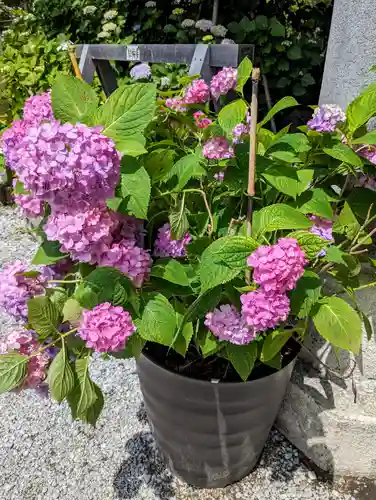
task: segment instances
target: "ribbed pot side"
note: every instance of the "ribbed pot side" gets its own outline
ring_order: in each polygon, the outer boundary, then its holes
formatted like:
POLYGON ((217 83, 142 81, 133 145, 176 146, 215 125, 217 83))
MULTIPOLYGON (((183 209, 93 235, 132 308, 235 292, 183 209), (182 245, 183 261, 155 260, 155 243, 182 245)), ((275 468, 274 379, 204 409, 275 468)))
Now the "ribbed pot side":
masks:
POLYGON ((137 362, 139 378, 148 416, 157 443, 172 471, 188 483, 202 488, 217 488, 226 486, 243 478, 254 468, 260 456, 285 394, 291 375, 294 361, 281 370, 266 377, 244 383, 214 383, 187 378, 172 372, 158 365, 143 354, 137 362))

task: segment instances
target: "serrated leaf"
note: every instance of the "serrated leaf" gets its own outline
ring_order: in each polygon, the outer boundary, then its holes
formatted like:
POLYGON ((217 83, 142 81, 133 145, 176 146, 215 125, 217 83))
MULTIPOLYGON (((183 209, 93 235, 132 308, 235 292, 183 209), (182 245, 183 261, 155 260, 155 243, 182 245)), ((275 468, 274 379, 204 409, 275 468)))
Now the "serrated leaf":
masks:
POLYGON ((16 353, 10 353, 6 354, 0 354, 0 394, 7 392, 19 386, 23 381, 26 375, 27 371, 27 357, 16 353))
POLYGON ((103 408, 104 404, 104 399, 103 394, 99 386, 93 382, 91 382, 96 396, 95 402, 82 414, 78 418, 87 422, 95 427, 95 426, 103 408))
POLYGON ((317 235, 307 231, 301 230, 290 233, 285 237, 292 238, 296 239, 300 247, 304 252, 307 259, 311 260, 316 258, 321 251, 328 246, 329 242, 323 239, 317 235))
POLYGON ((39 296, 33 298, 28 301, 28 322, 33 330, 37 332, 41 339, 45 339, 52 335, 56 334, 58 325, 60 321, 60 316, 58 308, 55 305, 47 296, 39 296))
POLYGON ((178 261, 174 259, 159 259, 152 268, 151 275, 152 276, 158 277, 176 284, 183 286, 189 286, 190 284, 184 266, 178 261))
POLYGON ((256 212, 255 212, 253 220, 253 234, 256 238, 263 234, 277 230, 288 229, 307 229, 312 226, 312 222, 308 219, 299 211, 285 204, 274 204, 266 207, 256 212))
POLYGON ((262 175, 265 180, 279 191, 291 197, 295 198, 308 189, 309 186, 313 178, 314 170, 310 169, 297 169, 289 166, 277 165, 267 169, 262 175))
POLYGON ((276 103, 272 108, 267 114, 263 120, 258 124, 258 129, 262 127, 273 117, 279 112, 290 107, 296 106, 300 104, 292 97, 288 96, 286 96, 276 103))
POLYGON ((111 302, 114 306, 121 306, 125 304, 128 298, 128 294, 123 285, 118 282, 119 283, 116 283, 114 288, 113 295, 111 302))
POLYGON ((125 139, 116 141, 116 149, 125 155, 136 157, 147 153, 147 150, 145 148, 145 138, 142 136, 131 136, 125 139))
POLYGON ((179 209, 170 213, 169 215, 169 219, 171 230, 171 235, 172 239, 181 240, 187 232, 189 228, 189 223, 186 212, 185 205, 182 200, 179 209))
POLYGON ((145 128, 151 120, 154 114, 156 98, 156 87, 152 84, 145 83, 139 84, 126 85, 117 89, 99 109, 96 118, 96 124, 104 126, 103 134, 117 141, 122 141, 127 138, 143 132, 145 128))
POLYGON ((73 298, 69 298, 64 304, 62 312, 63 316, 63 322, 68 322, 74 325, 79 321, 82 315, 82 308, 80 304, 77 300, 73 298))
POLYGON ((31 264, 38 265, 45 265, 54 264, 60 260, 66 258, 69 254, 63 254, 60 250, 60 243, 56 241, 51 241, 45 240, 41 245, 34 256, 31 264))
POLYGON ((221 348, 221 346, 217 339, 211 332, 207 331, 201 331, 198 335, 197 340, 202 356, 205 358, 214 354, 221 348))
POLYGON ((371 117, 375 115, 376 111, 376 83, 371 83, 361 94, 350 103, 346 111, 348 126, 350 133, 353 133, 359 128, 367 123, 371 117))
POLYGON ((280 352, 283 347, 291 337, 292 333, 291 331, 282 331, 276 330, 269 334, 265 337, 260 357, 260 361, 264 363, 271 360, 280 352))
POLYGON ((82 80, 68 75, 59 74, 52 88, 51 97, 53 110, 55 119, 73 124, 78 123, 86 123, 91 125, 91 117, 96 110, 98 105, 98 98, 94 89, 82 80))
MULTIPOLYGON (((177 337, 172 347, 177 352, 184 357, 187 351, 194 333, 193 324, 190 322, 185 324, 181 330, 181 333, 177 337)), ((179 327, 183 319, 183 315, 177 313, 177 324, 179 327)))
POLYGON ((223 261, 218 262, 217 252, 220 252, 224 243, 223 238, 215 241, 203 252, 199 269, 199 272, 201 284, 201 289, 202 293, 219 285, 230 281, 238 275, 241 269, 238 267, 233 268, 222 262, 223 261))
POLYGON ((333 215, 333 211, 331 206, 327 195, 324 190, 319 188, 315 188, 304 193, 299 196, 296 201, 295 205, 302 213, 307 214, 311 214, 326 218, 327 219, 332 219, 333 215))
POLYGON ((311 150, 311 146, 307 137, 305 134, 297 133, 293 133, 291 134, 286 134, 279 137, 274 141, 268 150, 273 150, 280 145, 287 145, 291 147, 295 152, 299 153, 306 152, 311 150))
POLYGON ((48 373, 47 380, 51 395, 57 401, 61 403, 75 387, 75 381, 74 374, 67 356, 64 339, 62 339, 62 346, 60 350, 53 360, 49 368, 48 373))
POLYGON ((257 358, 258 350, 257 343, 252 343, 245 345, 237 345, 228 343, 226 347, 226 353, 227 357, 243 381, 247 381, 248 378, 254 367, 255 362, 257 358))
POLYGON ((334 145, 330 148, 323 148, 323 151, 330 156, 340 161, 348 164, 353 166, 362 167, 363 163, 360 157, 350 148, 344 144, 339 143, 334 145))
POLYGON ((221 109, 218 115, 218 121, 223 130, 227 132, 227 133, 231 133, 234 127, 238 124, 242 122, 245 118, 248 107, 247 103, 243 99, 238 99, 228 104, 221 109))
POLYGON ((158 343, 167 346, 171 346, 173 343, 176 326, 176 317, 174 309, 167 299, 162 294, 158 294, 146 303, 138 330, 139 335, 145 340, 158 343))
POLYGON ((206 175, 206 171, 200 164, 201 157, 199 152, 187 155, 181 158, 176 162, 168 173, 166 177, 168 179, 174 179, 175 177, 177 183, 173 191, 179 191, 183 189, 187 183, 191 178, 199 178, 206 175))
POLYGON ((300 47, 296 45, 294 45, 288 49, 286 53, 286 54, 289 59, 294 61, 302 58, 302 52, 300 47))
POLYGON ((252 63, 248 57, 246 56, 241 62, 238 67, 237 74, 237 82, 236 91, 241 92, 243 92, 243 88, 246 83, 250 77, 252 73, 253 67, 252 63))
POLYGON ((324 339, 336 346, 350 351, 355 354, 359 354, 360 347, 362 339, 362 328, 361 319, 354 309, 342 299, 337 297, 324 297, 319 302, 319 306, 313 317, 314 324, 317 330, 324 339))
POLYGON ((78 359, 74 363, 75 385, 73 390, 68 394, 67 399, 74 419, 82 417, 86 412, 97 400, 97 396, 94 385, 89 376, 88 367, 89 357, 78 359))
POLYGON ((136 164, 127 162, 127 157, 123 157, 122 162, 121 187, 122 196, 128 201, 125 202, 126 208, 130 214, 140 219, 146 219, 149 205, 151 190, 151 182, 148 174, 144 167, 136 164))
POLYGON ((339 216, 335 222, 333 226, 333 232, 339 234, 344 234, 348 239, 352 240, 357 234, 360 228, 360 225, 348 202, 345 202, 342 210, 339 216))
POLYGON ((306 270, 303 276, 298 281, 295 289, 290 292, 290 303, 291 313, 295 315, 299 318, 305 318, 309 316, 313 305, 318 301, 321 295, 322 284, 319 276, 312 271, 306 270))
POLYGON ((216 249, 212 252, 214 260, 217 264, 222 262, 229 267, 236 269, 238 268, 245 269, 247 265, 247 259, 252 252, 259 246, 259 243, 250 237, 234 236, 227 236, 218 240, 222 244, 216 243, 215 247, 216 249))

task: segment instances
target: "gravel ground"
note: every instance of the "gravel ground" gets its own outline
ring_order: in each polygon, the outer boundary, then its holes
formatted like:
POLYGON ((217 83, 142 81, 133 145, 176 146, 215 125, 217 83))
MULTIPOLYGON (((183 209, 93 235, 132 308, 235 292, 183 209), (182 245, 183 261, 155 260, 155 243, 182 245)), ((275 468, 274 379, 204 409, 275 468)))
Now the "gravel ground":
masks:
MULTIPOLYGON (((60 406, 30 391, 17 394, 5 394, 0 397, 0 500, 119 500, 123 499, 178 500, 194 499, 207 500, 296 500, 300 499, 323 500, 358 500, 375 497, 362 492, 363 484, 353 480, 334 486, 329 482, 317 480, 314 472, 306 467, 304 457, 276 431, 272 431, 259 466, 247 478, 236 484, 221 490, 197 490, 174 478, 162 462, 152 437, 143 406, 134 361, 97 360, 92 362, 91 375, 102 388, 107 401, 96 430, 80 422, 71 422, 68 409, 64 404, 60 406)), ((2 239, 0 246, 0 265, 16 259, 29 259, 35 250, 35 243, 27 233, 17 212, 8 207, 0 207, 0 227, 2 239)), ((0 336, 12 328, 12 321, 2 313, 0 317, 0 336)))

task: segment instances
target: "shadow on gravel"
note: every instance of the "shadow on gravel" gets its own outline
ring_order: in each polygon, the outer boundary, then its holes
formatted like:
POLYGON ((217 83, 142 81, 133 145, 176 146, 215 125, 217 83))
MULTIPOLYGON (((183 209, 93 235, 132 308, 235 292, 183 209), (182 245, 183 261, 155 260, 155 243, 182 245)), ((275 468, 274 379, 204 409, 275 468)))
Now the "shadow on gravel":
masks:
POLYGON ((143 486, 152 489, 156 497, 161 500, 168 500, 175 495, 172 485, 172 477, 171 473, 166 466, 157 448, 153 437, 150 432, 139 432, 127 441, 125 449, 128 457, 121 465, 114 479, 114 488, 118 497, 122 499, 142 498, 138 494, 143 486))

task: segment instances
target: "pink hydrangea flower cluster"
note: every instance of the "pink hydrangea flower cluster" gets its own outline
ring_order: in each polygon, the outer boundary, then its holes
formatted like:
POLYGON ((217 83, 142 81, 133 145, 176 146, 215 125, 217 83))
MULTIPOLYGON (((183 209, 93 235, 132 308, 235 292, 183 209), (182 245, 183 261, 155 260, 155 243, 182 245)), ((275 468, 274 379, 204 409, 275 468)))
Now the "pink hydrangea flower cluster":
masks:
POLYGON ((35 95, 30 97, 25 101, 23 113, 23 118, 31 124, 38 125, 43 121, 49 121, 54 119, 52 107, 51 98, 50 92, 46 92, 39 95, 35 95))
POLYGON ((187 108, 183 99, 178 97, 173 97, 175 98, 170 98, 165 101, 165 106, 177 112, 186 112, 188 108, 187 108))
POLYGON ((228 341, 234 344, 241 345, 250 343, 256 336, 254 329, 247 324, 242 316, 233 305, 225 304, 227 305, 221 305, 219 309, 214 309, 213 311, 206 314, 205 325, 220 341, 228 341))
POLYGON ((217 136, 211 139, 210 139, 204 144, 203 149, 203 154, 206 158, 211 159, 226 159, 234 157, 234 151, 225 137, 221 136, 217 136))
POLYGON ((212 79, 210 84, 210 88, 212 96, 217 100, 222 95, 224 95, 237 86, 237 69, 229 67, 225 67, 215 75, 212 79))
POLYGON ((204 103, 209 100, 210 96, 210 89, 206 82, 202 79, 195 79, 192 83, 186 90, 184 95, 183 100, 185 104, 197 104, 204 103))
POLYGON ((205 113, 201 111, 198 111, 193 114, 193 116, 195 121, 195 125, 199 128, 202 129, 206 129, 212 122, 212 120, 208 118, 206 114, 205 113))
POLYGON ((10 128, 6 129, 3 133, 1 137, 1 147, 2 147, 7 166, 13 170, 14 170, 14 164, 17 164, 18 160, 20 156, 20 152, 18 146, 27 133, 27 132, 31 125, 27 122, 23 120, 15 120, 12 124, 10 128))
POLYGON ((28 300, 35 296, 43 294, 48 281, 44 276, 32 277, 21 276, 17 274, 28 272, 27 266, 22 262, 18 260, 3 267, 0 272, 0 306, 9 314, 13 316, 18 320, 27 320, 27 304, 28 300))
POLYGON ((15 203, 20 207, 22 215, 29 218, 33 218, 42 216, 44 212, 44 202, 41 200, 36 198, 29 194, 15 194, 14 199, 15 203))
POLYGON ((296 240, 292 238, 280 238, 276 245, 268 246, 259 246, 248 258, 248 265, 254 268, 253 277, 254 281, 262 287, 264 292, 269 293, 284 293, 295 288, 297 280, 301 277, 304 272, 304 267, 307 262, 304 253, 300 248, 296 240))
POLYGON ((97 352, 114 352, 119 351, 125 348, 128 338, 136 331, 136 327, 133 322, 130 314, 121 307, 116 307, 107 302, 97 306, 92 310, 84 310, 81 324, 78 331, 78 335, 85 341, 87 346, 97 352))
POLYGON ((27 362, 27 374, 21 386, 16 389, 38 388, 42 383, 46 377, 47 367, 52 359, 46 351, 39 352, 41 346, 35 338, 35 332, 21 328, 15 330, 6 338, 4 342, 0 343, 0 354, 16 352, 22 355, 29 356, 33 354, 38 353, 27 362))
POLYGON ((346 120, 346 116, 342 109, 338 106, 334 104, 325 104, 318 107, 314 112, 312 119, 308 121, 307 125, 309 129, 318 131, 319 132, 334 132, 339 124, 346 120))
POLYGON ((245 323, 253 328, 255 332, 260 332, 274 327, 281 322, 287 319, 290 309, 290 304, 287 295, 282 293, 266 293, 264 289, 261 288, 241 296, 242 308, 242 313, 245 323))
POLYGON ((88 200, 92 203, 96 200, 114 196, 114 191, 120 177, 120 155, 116 150, 113 141, 100 133, 100 127, 91 128, 81 124, 73 125, 68 123, 63 125, 55 121, 30 128, 25 136, 17 146, 18 152, 17 161, 13 163, 13 167, 19 178, 23 182, 25 189, 32 192, 33 196, 49 202, 53 208, 75 204, 88 200))
POLYGON ((171 238, 171 229, 168 223, 161 227, 158 231, 158 235, 155 242, 154 247, 154 255, 157 257, 182 257, 186 255, 186 245, 190 243, 191 239, 192 239, 189 233, 186 233, 182 240, 175 240, 171 238))

